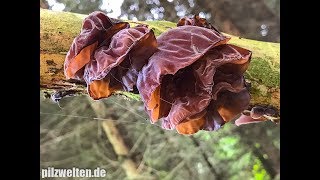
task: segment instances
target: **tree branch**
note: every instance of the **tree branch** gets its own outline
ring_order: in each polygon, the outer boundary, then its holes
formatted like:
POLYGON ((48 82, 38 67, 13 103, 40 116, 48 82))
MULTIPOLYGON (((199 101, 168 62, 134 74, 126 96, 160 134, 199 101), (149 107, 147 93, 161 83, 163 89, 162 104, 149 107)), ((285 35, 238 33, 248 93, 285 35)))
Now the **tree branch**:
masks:
POLYGON ((236 128, 234 133, 236 133, 241 137, 240 141, 247 146, 248 149, 252 150, 253 155, 259 159, 262 165, 271 178, 272 179, 274 179, 279 172, 278 172, 276 168, 278 165, 273 163, 278 162, 280 162, 280 155, 279 151, 276 150, 272 144, 272 142, 266 138, 260 138, 259 141, 253 141, 250 137, 254 136, 255 137, 266 137, 268 136, 266 132, 266 130, 255 127, 254 130, 251 130, 250 133, 245 129, 243 128, 236 128), (265 153, 268 154, 269 158, 265 158, 264 155, 265 153), (257 147, 255 143, 261 144, 261 147, 257 147), (269 147, 267 151, 265 147, 269 147))
MULTIPOLYGON (((102 128, 104 131, 109 140, 112 145, 114 150, 118 157, 121 163, 121 166, 126 173, 127 177, 130 179, 138 178, 141 174, 138 172, 136 163, 130 158, 129 154, 129 150, 124 141, 113 120, 105 120, 101 122, 102 128)), ((103 102, 99 101, 90 104, 95 113, 97 117, 102 118, 106 118, 107 114, 107 111, 103 102)))
POLYGON ((215 169, 212 164, 209 160, 209 159, 208 155, 204 152, 196 138, 195 138, 192 136, 190 136, 191 139, 194 145, 200 150, 201 154, 201 155, 206 163, 211 172, 215 177, 216 180, 221 180, 223 176, 222 175, 222 174, 215 169))
MULTIPOLYGON (((80 82, 72 81, 66 81, 63 71, 63 65, 66 54, 74 38, 79 34, 83 19, 87 16, 79 14, 66 12, 57 12, 49 10, 40 9, 40 88, 51 94, 55 90, 66 91, 71 90, 79 94, 86 94, 86 86, 80 82)), ((270 105, 279 110, 280 108, 280 91, 279 87, 280 81, 279 57, 280 45, 279 43, 274 43, 264 42, 246 39, 229 35, 233 38, 228 42, 251 50, 253 54, 250 66, 245 75, 247 80, 250 81, 251 85, 250 93, 252 98, 251 103, 253 105, 259 104, 264 105, 270 105)), ((154 30, 156 37, 168 29, 176 26, 176 24, 166 21, 147 21, 143 22, 128 22, 133 26, 139 23, 147 24, 151 28, 154 30)), ((117 92, 131 98, 136 98, 140 95, 124 92, 117 92)))

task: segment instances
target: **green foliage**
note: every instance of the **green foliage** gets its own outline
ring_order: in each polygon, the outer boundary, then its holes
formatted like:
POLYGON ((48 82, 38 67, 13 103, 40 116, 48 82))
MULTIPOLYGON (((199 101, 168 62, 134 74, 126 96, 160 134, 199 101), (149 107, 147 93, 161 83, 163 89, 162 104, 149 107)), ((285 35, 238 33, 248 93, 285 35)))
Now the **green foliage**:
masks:
POLYGON ((270 178, 267 173, 265 169, 262 166, 261 161, 260 161, 257 159, 255 159, 254 164, 252 169, 252 173, 254 177, 254 180, 270 180, 270 178))
POLYGON ((122 91, 118 91, 115 93, 121 95, 129 100, 132 99, 132 100, 141 101, 141 98, 139 94, 136 94, 122 91))
POLYGON ((102 5, 102 0, 66 0, 57 0, 57 2, 62 3, 66 6, 65 7, 64 11, 68 11, 77 13, 88 14, 94 11, 99 10, 101 5, 102 5))
MULTIPOLYGON (((214 132, 208 132, 202 131, 192 136, 199 144, 197 147, 189 136, 180 135, 176 132, 161 129, 158 123, 153 125, 148 120, 141 101, 126 100, 120 96, 114 96, 103 101, 106 106, 105 110, 108 114, 106 118, 111 118, 115 121, 120 132, 130 150, 130 153, 137 164, 141 166, 141 173, 148 176, 152 175, 157 179, 175 179, 179 180, 190 179, 204 180, 216 176, 206 162, 210 162, 215 170, 222 179, 232 179, 230 180, 268 178, 268 174, 261 163, 253 153, 251 145, 247 144, 245 140, 251 140, 257 144, 261 144, 259 149, 263 150, 264 145, 270 149, 273 145, 260 141, 260 135, 253 131, 249 127, 250 136, 243 133, 238 133, 239 128, 235 127, 233 123, 228 123, 218 131, 214 132)), ((95 103, 95 101, 89 100, 84 96, 78 97, 73 97, 62 99, 60 103, 62 109, 48 99, 43 99, 41 94, 40 105, 41 103, 40 113, 41 122, 40 131, 41 167, 45 168, 51 166, 65 168, 71 167, 90 168, 101 167, 107 170, 107 179, 125 179, 126 175, 121 166, 120 162, 111 145, 104 133, 98 120, 94 120, 95 113, 91 108, 90 103, 95 103)), ((262 137, 267 140, 273 142, 278 140, 279 127, 270 127, 266 126, 267 130, 273 130, 267 135, 262 137)), ((280 152, 276 147, 274 151, 265 152, 270 158, 280 152)), ((259 132, 267 131, 261 126, 259 132)), ((273 161, 274 165, 279 162, 273 161)))
POLYGON ((218 143, 219 150, 217 154, 219 158, 224 159, 229 159, 233 157, 239 153, 239 148, 237 147, 239 143, 239 137, 235 136, 228 136, 223 138, 222 137, 219 141, 219 145, 218 143))

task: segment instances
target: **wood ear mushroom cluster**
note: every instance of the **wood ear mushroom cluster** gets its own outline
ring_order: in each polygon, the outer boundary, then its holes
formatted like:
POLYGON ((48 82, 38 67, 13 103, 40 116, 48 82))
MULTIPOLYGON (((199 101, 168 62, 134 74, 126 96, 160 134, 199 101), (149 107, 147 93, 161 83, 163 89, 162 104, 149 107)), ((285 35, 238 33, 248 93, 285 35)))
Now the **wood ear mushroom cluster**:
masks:
POLYGON ((152 30, 142 24, 131 28, 128 23, 115 20, 100 12, 93 12, 84 20, 81 32, 74 40, 66 57, 64 68, 65 76, 69 79, 75 79, 86 82, 88 94, 95 100, 108 97, 118 90, 127 91, 138 91, 144 103, 146 111, 150 117, 151 124, 161 120, 163 129, 174 129, 181 134, 194 134, 200 130, 213 131, 218 129, 226 123, 235 118, 249 107, 250 95, 243 75, 249 65, 252 53, 248 50, 234 45, 226 44, 231 39, 222 34, 202 17, 183 18, 177 23, 177 27, 166 31, 156 38, 152 30))

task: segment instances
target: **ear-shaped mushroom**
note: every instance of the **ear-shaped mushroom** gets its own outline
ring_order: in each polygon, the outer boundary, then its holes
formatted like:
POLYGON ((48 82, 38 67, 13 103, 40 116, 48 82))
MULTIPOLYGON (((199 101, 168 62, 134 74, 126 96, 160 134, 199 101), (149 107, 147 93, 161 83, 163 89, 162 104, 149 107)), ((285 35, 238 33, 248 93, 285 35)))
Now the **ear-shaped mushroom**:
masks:
POLYGON ((101 12, 93 12, 84 21, 80 35, 75 38, 65 60, 64 68, 67 79, 76 79, 86 81, 89 95, 95 100, 108 97, 115 91, 120 90, 132 91, 136 83, 138 72, 147 61, 150 56, 157 50, 157 43, 153 31, 142 25, 130 29, 128 23, 118 21, 108 17, 101 12))
POLYGON ((113 36, 108 46, 103 45, 95 51, 92 59, 86 66, 84 74, 84 78, 88 85, 88 91, 90 96, 94 99, 99 99, 109 97, 114 91, 121 90, 132 91, 136 83, 137 76, 143 65, 146 64, 149 58, 157 49, 156 39, 152 30, 149 29, 145 26, 139 26, 133 28, 123 29, 113 36))
POLYGON ((218 32, 218 30, 210 23, 204 18, 200 18, 200 16, 198 15, 194 15, 194 16, 190 18, 191 17, 186 17, 182 18, 178 21, 177 26, 183 26, 187 25, 196 26, 202 27, 214 30, 218 32))
MULTIPOLYGON (((178 131, 180 134, 185 128, 187 134, 191 134, 189 129, 192 127, 194 133, 201 129, 206 130, 217 130, 224 124, 235 118, 244 110, 248 107, 250 100, 250 96, 248 91, 245 86, 243 75, 244 70, 248 67, 248 63, 252 52, 247 51, 247 53, 243 54, 239 53, 244 49, 239 50, 229 45, 221 45, 214 48, 214 51, 210 51, 200 60, 198 62, 204 64, 202 68, 198 68, 197 70, 206 68, 206 71, 200 71, 199 76, 195 76, 197 80, 193 81, 195 85, 195 88, 199 88, 195 95, 191 94, 183 98, 190 101, 183 106, 190 107, 189 112, 185 112, 184 114, 192 113, 191 114, 197 113, 199 119, 193 118, 187 118, 180 123, 177 123, 178 131), (207 89, 199 90, 207 86, 201 86, 201 83, 197 84, 199 82, 204 82, 206 81, 201 79, 206 79, 208 85, 212 85, 210 90, 207 89), (206 105, 204 110, 196 108, 206 105), (204 113, 200 111, 206 111, 207 115, 198 115, 204 113), (196 95, 198 98, 193 99, 196 95), (209 72, 210 68, 213 72, 209 72), (206 64, 203 62, 207 61, 206 64)), ((181 106, 172 106, 169 115, 165 117, 163 123, 164 127, 173 127, 172 124, 175 117, 181 117, 181 106)), ((192 82, 189 77, 187 81, 192 82)), ((195 62, 192 66, 197 66, 195 62)), ((177 101, 175 102, 179 104, 181 102, 177 101)))
POLYGON ((125 22, 116 21, 108 17, 104 13, 96 11, 90 14, 84 19, 82 28, 80 34, 74 39, 65 59, 64 68, 64 72, 67 79, 73 79, 84 80, 82 79, 84 67, 91 59, 91 57, 96 48, 102 43, 106 43, 106 40, 110 40, 112 36, 122 29, 129 28, 129 24, 125 22))
POLYGON ((245 49, 235 46, 225 44, 229 39, 214 29, 195 26, 180 26, 164 33, 158 37, 159 50, 154 55, 150 57, 149 63, 143 68, 138 77, 137 86, 144 102, 152 123, 162 119, 162 127, 166 129, 175 129, 181 134, 193 134, 200 130, 215 130, 235 117, 249 106, 250 97, 245 85, 243 74, 247 68, 251 57, 251 52, 245 49))
POLYGON ((245 124, 257 123, 265 121, 270 120, 277 123, 279 121, 276 121, 277 118, 272 117, 274 116, 278 116, 276 109, 275 109, 272 107, 266 106, 268 107, 262 106, 257 105, 253 107, 252 107, 249 113, 243 114, 235 121, 235 125, 239 126, 245 124))
MULTIPOLYGON (((223 44, 229 39, 224 36, 207 29, 194 26, 182 26, 169 30, 162 34, 157 38, 159 50, 149 59, 149 63, 144 67, 139 75, 137 86, 140 93, 147 107, 146 107, 151 117, 152 122, 156 122, 162 116, 158 113, 162 106, 171 106, 172 100, 176 96, 175 92, 179 92, 179 88, 193 87, 195 81, 189 81, 182 78, 186 77, 194 79, 192 67, 186 68, 198 60, 208 51, 213 47, 223 44), (160 94, 167 97, 162 100, 160 94)), ((199 80, 204 79, 199 76, 199 80)), ((201 71, 198 75, 201 76, 201 71)), ((205 70, 205 67, 201 68, 205 70)), ((164 107, 163 109, 168 109, 164 107)), ((206 88, 210 89, 211 87, 206 88)))
POLYGON ((179 123, 176 127, 177 132, 180 134, 193 134, 197 132, 205 127, 207 111, 205 110, 199 113, 189 117, 179 123))

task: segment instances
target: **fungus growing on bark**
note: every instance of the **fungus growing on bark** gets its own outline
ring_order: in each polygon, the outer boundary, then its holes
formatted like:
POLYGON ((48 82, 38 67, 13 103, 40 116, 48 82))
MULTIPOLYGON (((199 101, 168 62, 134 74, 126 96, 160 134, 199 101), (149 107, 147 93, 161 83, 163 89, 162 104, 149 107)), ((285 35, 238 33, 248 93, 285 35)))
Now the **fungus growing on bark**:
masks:
POLYGON ((195 16, 194 20, 185 19, 179 21, 178 26, 162 34, 157 38, 159 50, 150 58, 148 64, 143 67, 138 77, 137 86, 145 105, 146 110, 150 117, 152 124, 162 118, 162 127, 165 129, 175 129, 181 134, 193 134, 200 130, 206 130, 210 131, 219 129, 225 123, 233 119, 248 107, 250 99, 249 93, 246 87, 243 74, 246 70, 249 64, 251 56, 251 51, 232 45, 225 44, 230 38, 226 37, 203 21, 195 16))
POLYGON ((182 26, 186 25, 197 26, 206 28, 211 29, 217 31, 218 31, 215 27, 204 18, 200 18, 200 16, 198 15, 194 15, 192 18, 188 17, 186 17, 182 18, 178 21, 177 26, 182 26))
POLYGON ((193 134, 200 130, 214 131, 218 129, 227 122, 235 118, 249 106, 250 97, 243 74, 248 67, 251 56, 251 51, 232 45, 226 44, 230 38, 223 35, 203 18, 197 15, 192 18, 183 18, 178 22, 177 27, 164 32, 156 39, 152 30, 143 25, 130 28, 128 23, 122 22, 109 18, 101 12, 93 12, 84 21, 80 35, 76 37, 66 57, 64 66, 65 74, 68 79, 76 79, 86 82, 89 95, 94 99, 99 99, 108 97, 117 90, 132 91, 137 87, 153 124, 162 118, 162 128, 167 129, 175 129, 181 134, 193 134))
POLYGON ((67 79, 73 79, 84 80, 87 84, 88 93, 95 100, 108 97, 114 92, 118 90, 132 91, 135 85, 138 73, 142 67, 146 63, 149 58, 157 49, 157 43, 153 31, 142 25, 130 28, 128 23, 122 22, 109 18, 104 14, 100 12, 93 12, 86 18, 85 18, 81 32, 74 40, 66 58, 64 66, 67 79))
POLYGON ((245 124, 257 123, 269 120, 274 121, 272 122, 278 123, 279 118, 275 118, 279 116, 279 115, 276 109, 272 107, 268 106, 262 106, 256 105, 249 111, 244 111, 242 115, 235 121, 235 125, 239 126, 245 124))
POLYGON ((109 46, 102 46, 96 50, 91 61, 86 66, 84 73, 84 78, 88 85, 88 91, 90 96, 94 99, 101 99, 110 96, 114 91, 119 90, 132 91, 136 83, 137 76, 143 65, 146 64, 150 56, 156 51, 157 45, 153 31, 144 26, 132 27, 134 28, 123 29, 113 36, 109 46))
POLYGON ((108 17, 104 13, 100 12, 93 12, 86 17, 83 22, 82 28, 80 34, 74 39, 70 48, 67 54, 64 65, 64 72, 67 79, 74 79, 83 80, 83 73, 85 65, 90 62, 91 56, 97 47, 102 44, 107 40, 111 41, 110 40, 113 35, 122 29, 129 28, 129 24, 125 22, 121 22, 108 17))

